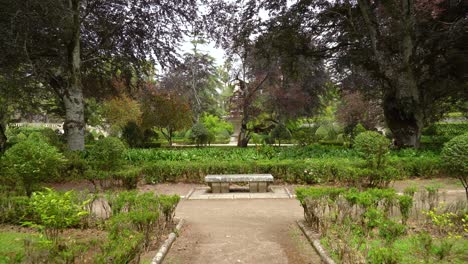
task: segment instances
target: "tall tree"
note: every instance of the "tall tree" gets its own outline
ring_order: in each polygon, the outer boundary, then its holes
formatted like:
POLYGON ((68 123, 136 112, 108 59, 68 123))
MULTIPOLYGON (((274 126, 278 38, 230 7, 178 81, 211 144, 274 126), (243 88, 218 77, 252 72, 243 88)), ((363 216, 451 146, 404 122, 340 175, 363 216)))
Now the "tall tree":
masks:
POLYGON ((361 87, 365 92, 372 93, 381 99, 387 125, 394 135, 396 144, 401 147, 408 146, 419 147, 422 127, 437 115, 444 103, 448 101, 467 100, 467 92, 466 69, 468 65, 466 58, 466 44, 468 37, 465 30, 468 22, 467 15, 467 6, 461 2, 444 0, 436 1, 414 0, 373 1, 369 0, 311 1, 302 0, 297 2, 287 9, 291 16, 301 20, 305 30, 315 33, 324 48, 324 54, 328 55, 332 64, 338 71, 336 77, 340 78, 357 73, 371 80, 361 87))
POLYGON ((84 131, 85 127, 82 79, 111 72, 132 73, 128 68, 140 72, 147 69, 148 63, 158 63, 163 66, 177 62, 177 43, 182 40, 185 24, 194 20, 196 16, 197 0, 166 0, 162 1, 150 0, 139 0, 135 1, 121 0, 111 1, 89 0, 35 0, 15 1, 1 0, 2 19, 0 21, 3 35, 0 48, 6 51, 0 59, 3 73, 7 73, 6 69, 22 69, 24 76, 34 75, 41 84, 54 90, 62 102, 65 109, 65 128, 69 149, 81 151, 84 147, 84 131), (4 63, 11 67, 3 67, 4 63))
POLYGON ((155 127, 159 129, 161 133, 167 140, 171 147, 173 143, 172 140, 175 132, 179 130, 187 128, 192 125, 192 113, 188 101, 184 99, 184 97, 179 94, 174 93, 150 91, 143 100, 142 107, 142 124, 144 128, 151 129, 155 127))
POLYGON ((161 88, 170 91, 182 94, 189 99, 190 104, 195 122, 199 119, 204 112, 217 115, 219 113, 217 100, 218 94, 217 88, 221 86, 214 58, 198 49, 199 45, 205 42, 199 39, 192 41, 193 47, 192 53, 185 53, 182 63, 172 68, 162 77, 161 88))
POLYGON ((271 124, 264 124, 248 125, 253 120, 263 112, 268 112, 270 117, 266 121, 280 122, 287 118, 295 117, 312 114, 320 106, 318 98, 320 94, 324 92, 324 83, 327 79, 322 59, 314 56, 317 48, 309 33, 302 29, 300 21, 292 19, 283 12, 276 10, 276 6, 286 4, 282 2, 276 5, 271 1, 250 1, 244 1, 233 7, 235 11, 222 22, 227 24, 223 32, 215 31, 215 34, 228 51, 231 58, 239 68, 234 77, 239 90, 238 106, 242 116, 238 145, 247 146, 251 132, 264 130, 271 128, 271 124), (269 11, 270 18, 266 19, 258 14, 269 11), (266 5, 272 2, 272 6, 266 5))

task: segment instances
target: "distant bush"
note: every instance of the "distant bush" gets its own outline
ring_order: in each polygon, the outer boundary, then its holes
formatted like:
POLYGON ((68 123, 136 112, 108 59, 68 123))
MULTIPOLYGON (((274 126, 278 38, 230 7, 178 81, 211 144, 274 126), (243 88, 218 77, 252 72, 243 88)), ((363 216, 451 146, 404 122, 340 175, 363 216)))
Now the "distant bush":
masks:
POLYGON ((124 152, 126 149, 125 145, 118 138, 112 137, 107 137, 96 142, 96 144, 88 151, 87 159, 92 167, 97 170, 106 171, 111 171, 119 169, 122 165, 124 161, 124 152))
POLYGON ((435 123, 423 129, 422 134, 421 141, 423 144, 440 146, 446 142, 457 136, 464 134, 468 131, 468 122, 461 122, 457 123, 435 123))
POLYGON ((114 177, 117 171, 122 169, 125 164, 124 155, 126 148, 124 144, 117 138, 113 137, 107 137, 96 142, 96 143, 88 152, 86 159, 89 166, 87 171, 85 173, 85 177, 96 187, 107 188, 115 185, 115 179, 114 177))
POLYGON ((9 195, 5 193, 0 193, 0 223, 5 224, 20 224, 24 221, 30 220, 32 217, 32 211, 29 202, 29 197, 25 196, 21 196, 9 195))
POLYGON ((292 134, 293 139, 295 139, 298 144, 302 146, 310 145, 317 142, 317 138, 315 135, 316 128, 312 127, 302 127, 300 128, 295 130, 292 134))
POLYGON ((214 135, 210 133, 210 131, 205 127, 203 123, 196 123, 191 129, 190 139, 193 142, 198 146, 205 145, 207 144, 214 139, 214 135))
POLYGON ((216 116, 208 114, 206 114, 201 118, 201 122, 209 132, 211 134, 215 136, 216 137, 229 138, 229 137, 233 132, 233 125, 230 123, 223 120, 216 116))
POLYGON ((60 149, 64 148, 64 140, 63 135, 59 134, 59 132, 47 127, 30 127, 24 126, 26 127, 9 127, 6 134, 7 134, 8 141, 11 146, 22 141, 24 141, 29 138, 33 140, 41 140, 47 143, 60 149))
POLYGON ((382 135, 376 132, 372 131, 363 132, 358 134, 354 140, 354 147, 368 163, 370 168, 374 168, 377 169, 384 165, 385 160, 385 156, 389 151, 390 141, 382 135))
POLYGON ((280 146, 282 140, 288 140, 292 138, 292 137, 291 133, 284 124, 279 124, 271 131, 271 135, 272 139, 277 140, 280 146))
POLYGON ((317 139, 321 140, 323 139, 327 139, 329 136, 329 128, 323 125, 322 125, 315 131, 315 135, 317 139))
POLYGON ((28 140, 18 143, 6 151, 1 161, 3 169, 3 181, 10 185, 23 187, 27 195, 29 196, 39 182, 49 180, 58 179, 60 170, 64 164, 65 160, 64 156, 54 147, 41 140, 36 141, 28 140))
POLYGON ((457 175, 461 182, 465 188, 466 194, 468 200, 468 133, 466 133, 455 137, 445 144, 442 153, 442 158, 446 164, 448 169, 457 175))
POLYGON ((142 130, 137 124, 136 122, 131 121, 124 126, 122 130, 122 139, 126 142, 128 146, 132 148, 137 147, 139 147, 143 145, 144 138, 144 134, 142 130))

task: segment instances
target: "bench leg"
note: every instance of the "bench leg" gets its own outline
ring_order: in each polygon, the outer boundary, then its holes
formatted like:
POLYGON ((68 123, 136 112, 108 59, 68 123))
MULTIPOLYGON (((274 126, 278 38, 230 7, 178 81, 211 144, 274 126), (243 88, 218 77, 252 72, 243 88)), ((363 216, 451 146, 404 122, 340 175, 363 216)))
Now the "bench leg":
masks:
POLYGON ((258 182, 249 182, 249 189, 251 193, 254 193, 258 192, 258 182))
POLYGON ((268 183, 266 182, 259 182, 258 185, 258 192, 267 192, 268 187, 268 183))
POLYGON ((221 183, 211 183, 211 192, 214 193, 220 193, 221 191, 221 183))
POLYGON ((221 183, 221 193, 229 193, 229 183, 227 182, 223 183, 221 183))

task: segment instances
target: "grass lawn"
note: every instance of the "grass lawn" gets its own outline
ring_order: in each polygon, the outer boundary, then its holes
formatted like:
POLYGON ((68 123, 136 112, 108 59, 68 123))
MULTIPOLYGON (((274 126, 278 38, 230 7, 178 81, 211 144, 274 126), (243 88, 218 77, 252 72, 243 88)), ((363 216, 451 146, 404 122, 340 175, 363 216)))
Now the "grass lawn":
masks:
POLYGON ((10 230, 0 230, 0 264, 7 263, 11 263, 20 262, 24 255, 24 239, 35 239, 38 234, 26 233, 10 230))

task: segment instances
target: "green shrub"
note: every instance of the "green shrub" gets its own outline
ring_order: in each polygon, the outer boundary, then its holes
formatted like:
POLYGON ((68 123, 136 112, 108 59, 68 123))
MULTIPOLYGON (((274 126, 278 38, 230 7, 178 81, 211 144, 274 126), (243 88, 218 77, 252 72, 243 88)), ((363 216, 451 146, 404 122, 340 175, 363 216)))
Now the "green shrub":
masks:
POLYGON ((131 167, 126 169, 118 171, 114 174, 114 178, 119 181, 121 181, 122 186, 126 189, 129 190, 134 189, 138 186, 137 185, 141 178, 142 172, 142 168, 131 167))
POLYGON ((324 125, 321 125, 315 132, 315 136, 318 140, 327 139, 329 136, 329 128, 324 125))
POLYGON ((213 115, 207 114, 206 114, 201 118, 201 122, 209 132, 211 134, 217 137, 221 136, 229 138, 229 137, 233 132, 233 125, 230 123, 220 119, 219 117, 213 115))
POLYGON ((144 134, 142 130, 137 124, 136 122, 132 121, 131 121, 125 125, 122 131, 122 138, 127 144, 130 148, 138 147, 142 146, 144 141, 144 134))
POLYGON ((125 145, 117 138, 113 137, 107 137, 96 142, 96 144, 88 151, 87 159, 93 169, 105 171, 113 171, 119 169, 122 165, 124 161, 124 153, 126 149, 125 145))
POLYGON ((67 151, 63 153, 65 154, 66 161, 65 165, 63 169, 62 175, 68 179, 83 179, 85 176, 85 174, 88 169, 88 164, 85 159, 85 153, 80 151, 67 151))
POLYGON ((409 193, 413 195, 409 196, 411 195, 403 195, 399 197, 398 196, 399 207, 402 218, 402 224, 406 224, 410 214, 410 211, 413 205, 413 200, 414 192, 411 190, 409 190, 405 189, 405 193, 409 193))
POLYGON ((375 247, 370 250, 368 254, 367 263, 372 264, 396 264, 401 263, 401 255, 392 247, 375 247))
POLYGON ((203 123, 196 123, 191 129, 190 140, 199 146, 208 144, 213 137, 214 137, 206 127, 205 127, 203 123))
POLYGON ((352 134, 353 132, 353 137, 355 137, 360 134, 367 131, 367 129, 360 123, 358 123, 354 128, 352 134))
POLYGON ((59 173, 65 161, 64 156, 54 147, 49 145, 43 141, 35 141, 28 140, 18 143, 6 151, 1 161, 4 172, 2 182, 11 185, 22 185, 28 196, 30 195, 38 183, 42 181, 55 179, 59 177, 59 173))
POLYGON ((464 175, 468 175, 468 133, 464 134, 456 137, 446 143, 442 151, 442 158, 449 168, 455 172, 464 175))
POLYGON ((88 211, 84 210, 85 205, 90 202, 90 200, 84 201, 79 201, 73 191, 69 191, 64 193, 57 192, 47 188, 46 187, 44 192, 34 192, 30 201, 30 206, 34 214, 37 221, 23 222, 24 225, 35 227, 42 231, 48 239, 56 242, 60 231, 66 228, 75 227, 79 224, 83 217, 87 215, 88 211))
POLYGON ((363 132, 356 136, 354 140, 354 147, 369 164, 369 167, 378 169, 383 165, 385 156, 389 150, 390 141, 382 135, 376 132, 372 131, 366 131, 368 132, 363 132))
POLYGON ((310 145, 317 142, 317 139, 315 135, 316 128, 314 127, 302 127, 300 128, 295 130, 292 134, 293 139, 296 140, 297 143, 302 146, 310 145))
POLYGON ((1 193, 0 198, 0 223, 5 224, 3 223, 10 224, 19 224, 32 218, 32 211, 29 202, 29 197, 25 196, 21 196, 9 195, 1 193))
POLYGON ((284 124, 278 124, 271 132, 271 138, 278 141, 280 146, 282 140, 288 140, 292 138, 290 131, 288 130, 284 124))
MULTIPOLYGON (((108 195, 108 200, 112 210, 112 217, 108 224, 109 237, 112 241, 124 239, 121 235, 132 234, 136 232, 142 235, 141 240, 144 248, 148 248, 151 238, 155 237, 159 240, 162 230, 168 222, 172 220, 173 213, 180 198, 177 196, 157 196, 152 193, 146 193, 140 194, 134 190, 130 192, 113 193, 108 195), (162 213, 165 217, 164 222, 159 218, 162 213)), ((126 250, 130 256, 135 257, 139 254, 139 249, 136 244, 132 244, 133 246, 126 250)), ((113 242, 110 242, 108 247, 113 248, 113 242)))
POLYGON ((171 223, 173 220, 175 212, 175 210, 180 200, 180 196, 176 195, 160 195, 158 198, 160 205, 160 209, 165 217, 165 219, 167 223, 171 223))
POLYGON ((405 234, 406 232, 406 226, 390 220, 387 220, 382 222, 379 226, 379 236, 385 239, 386 243, 389 244, 389 243, 394 241, 399 237, 405 234))
POLYGON ((28 138, 32 140, 40 140, 45 142, 60 149, 64 148, 65 144, 63 136, 59 134, 59 132, 47 127, 9 127, 7 131, 7 136, 9 145, 13 145, 20 142, 27 140, 28 138))
POLYGON ((468 133, 466 133, 455 137, 445 144, 442 153, 442 158, 447 166, 449 171, 455 173, 460 181, 463 185, 465 189, 466 195, 467 200, 468 198, 468 133))
MULTIPOLYGON (((143 248, 143 244, 144 238, 142 233, 128 229, 123 229, 116 238, 110 240, 106 243, 102 245, 102 254, 98 255, 95 259, 96 263, 139 263, 140 255, 143 248)), ((128 223, 127 221, 122 223, 128 223)), ((118 223, 116 220, 113 221, 118 223)))

